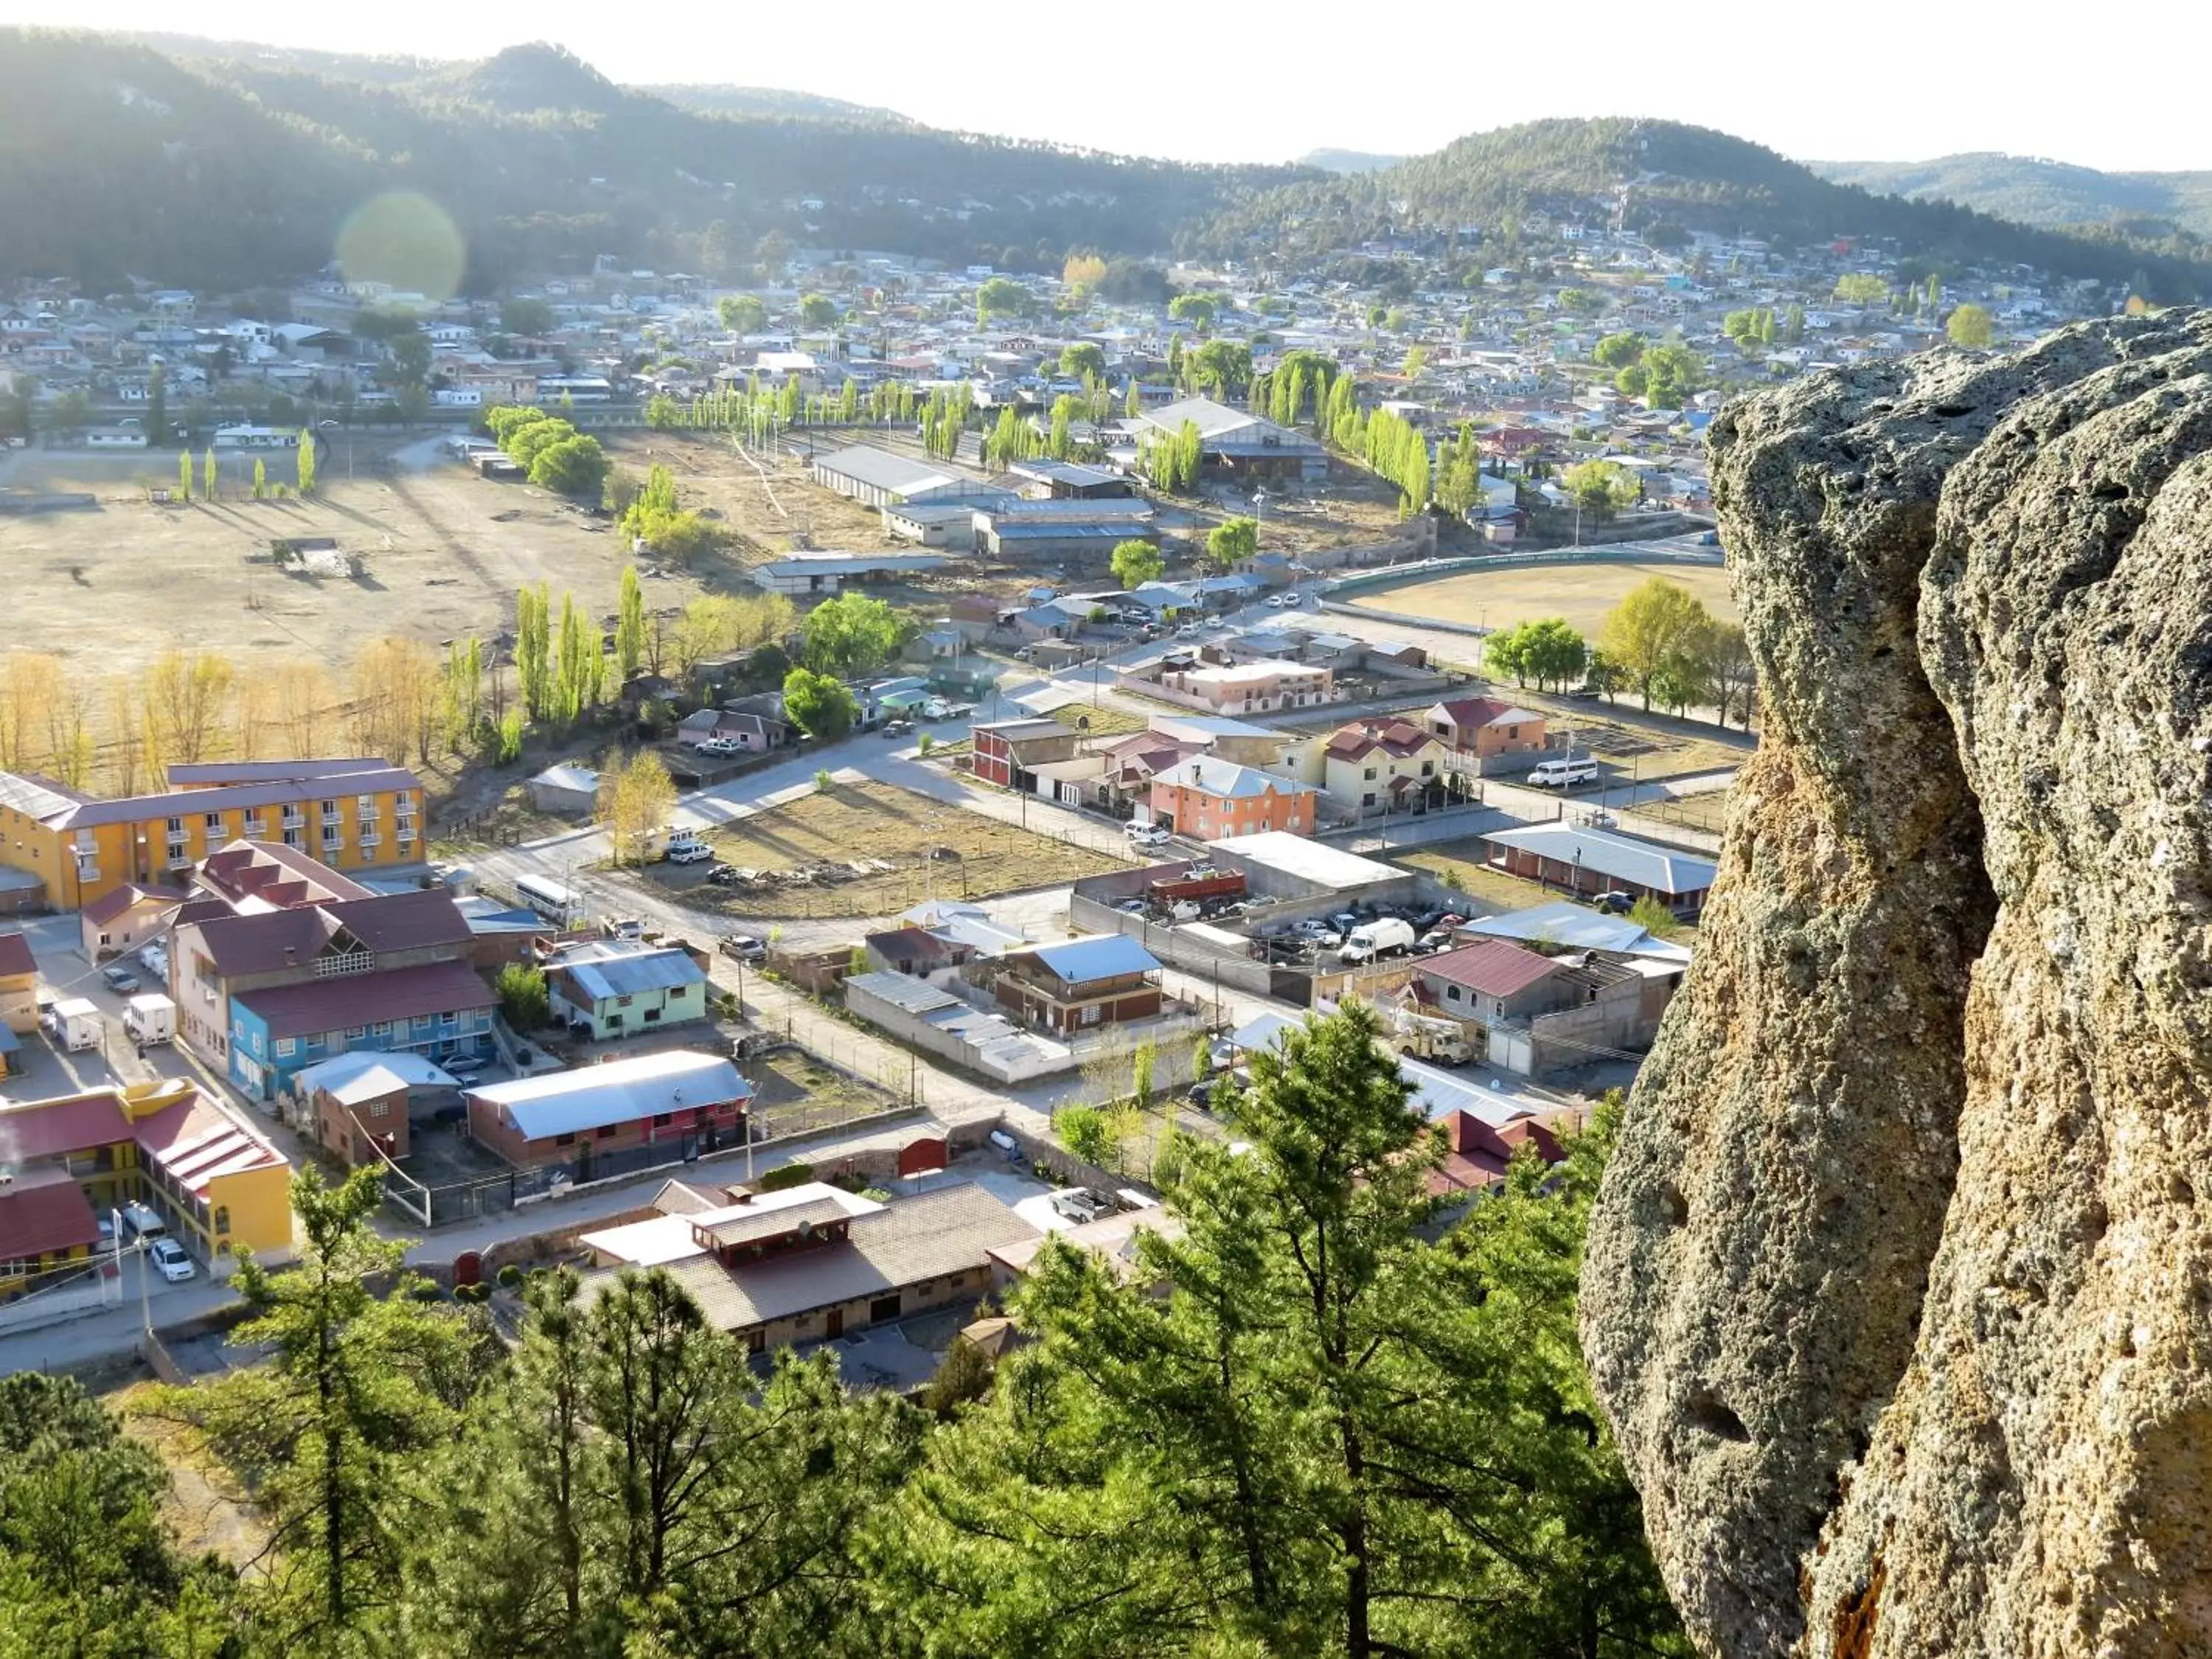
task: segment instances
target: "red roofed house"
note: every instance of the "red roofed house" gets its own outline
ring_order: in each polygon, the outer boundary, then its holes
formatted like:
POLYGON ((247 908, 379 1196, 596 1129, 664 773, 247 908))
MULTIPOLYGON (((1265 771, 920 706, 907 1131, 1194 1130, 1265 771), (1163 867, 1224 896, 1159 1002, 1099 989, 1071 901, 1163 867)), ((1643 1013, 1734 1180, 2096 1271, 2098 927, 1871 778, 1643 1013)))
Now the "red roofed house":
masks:
POLYGON ((1520 1119, 1495 1129, 1464 1109, 1454 1111, 1439 1121, 1447 1139, 1443 1162, 1427 1176, 1430 1193, 1439 1196, 1454 1192, 1494 1192, 1503 1188, 1510 1160, 1523 1145, 1531 1145, 1547 1165, 1564 1161, 1565 1152, 1552 1131, 1534 1119, 1520 1119))
POLYGON ((127 954, 164 935, 187 895, 179 889, 124 884, 86 904, 80 912, 81 950, 86 959, 96 964, 115 956, 127 954))
POLYGON ((1493 939, 1421 959, 1413 976, 1423 1001, 1456 1018, 1477 1022, 1528 1018, 1556 1006, 1556 995, 1548 982, 1559 967, 1558 961, 1509 942, 1493 939))
POLYGON ((435 1061, 488 1050, 496 998, 470 963, 472 933, 449 893, 441 888, 378 895, 291 848, 239 844, 211 856, 199 876, 198 893, 179 915, 172 941, 171 975, 181 1038, 204 1059, 225 1066, 232 1082, 256 1098, 270 1099, 287 1090, 295 1073, 337 1054, 361 1049, 416 1052, 435 1061))
POLYGON ((1456 754, 1474 757, 1478 763, 1502 756, 1540 753, 1548 746, 1545 715, 1495 698, 1474 697, 1438 703, 1427 710, 1424 717, 1429 731, 1456 754))
POLYGON ((9 1149, 9 1164, 0 1183, 0 1297, 29 1288, 36 1276, 86 1256, 97 1238, 97 1218, 131 1203, 144 1203, 158 1212, 180 1244, 212 1267, 242 1248, 275 1254, 290 1249, 289 1165, 280 1153, 181 1079, 42 1101, 0 1105, 0 1138, 9 1149))
POLYGON ((1323 750, 1323 790, 1342 811, 1364 817, 1372 812, 1422 811, 1443 800, 1446 752, 1444 744, 1429 732, 1401 718, 1352 722, 1337 729, 1323 750))

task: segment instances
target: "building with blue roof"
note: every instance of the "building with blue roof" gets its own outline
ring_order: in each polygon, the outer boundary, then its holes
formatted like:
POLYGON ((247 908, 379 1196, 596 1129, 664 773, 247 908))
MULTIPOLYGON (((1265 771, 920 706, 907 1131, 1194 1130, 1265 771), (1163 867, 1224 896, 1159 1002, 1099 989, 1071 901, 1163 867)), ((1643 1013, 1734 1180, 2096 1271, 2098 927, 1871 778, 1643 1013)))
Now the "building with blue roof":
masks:
POLYGON ((1027 1026, 1072 1035, 1109 1024, 1158 1017, 1164 1009, 1164 996, 1159 979, 1162 963, 1133 936, 1117 933, 1087 937, 1007 954, 994 986, 996 1001, 1027 1026))
POLYGON ((560 948, 544 967, 552 1018, 594 1041, 631 1036, 706 1018, 707 970, 684 947, 651 945, 634 940, 598 940, 560 948))

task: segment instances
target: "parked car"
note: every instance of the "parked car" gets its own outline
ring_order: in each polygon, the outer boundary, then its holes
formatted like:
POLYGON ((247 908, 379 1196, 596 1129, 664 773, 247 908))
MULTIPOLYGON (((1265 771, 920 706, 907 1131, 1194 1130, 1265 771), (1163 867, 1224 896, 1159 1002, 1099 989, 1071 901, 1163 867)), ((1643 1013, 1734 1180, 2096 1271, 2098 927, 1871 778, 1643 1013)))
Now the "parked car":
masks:
POLYGON ((159 941, 143 946, 137 953, 137 960, 143 968, 158 980, 166 982, 167 973, 167 962, 166 946, 159 941))
POLYGON ((1185 623, 1176 629, 1175 636, 1179 639, 1194 640, 1201 637, 1203 629, 1197 623, 1185 623))
POLYGON ((1634 907, 1635 898, 1632 894, 1621 890, 1613 890, 1597 895, 1591 902, 1597 909, 1608 914, 1626 915, 1634 907))
POLYGON ((118 963, 101 969, 100 977, 106 985, 118 994, 128 995, 137 992, 141 984, 137 976, 127 969, 118 963))
POLYGON ((1054 1194, 1051 1200, 1051 1208, 1064 1219, 1078 1224, 1095 1220, 1112 1212, 1113 1206, 1086 1188, 1077 1188, 1054 1194))
POLYGON ((441 1068, 458 1081, 465 1082, 482 1074, 486 1067, 486 1061, 479 1055, 465 1054, 455 1055, 437 1062, 441 1068))
POLYGON ((706 738, 694 746, 699 754, 721 757, 732 756, 743 752, 743 745, 734 738, 706 738))
POLYGON ((159 1213, 143 1203, 134 1201, 120 1206, 127 1240, 134 1241, 147 1240, 167 1237, 166 1224, 159 1213))
POLYGON ((1155 847, 1165 844, 1171 839, 1170 832, 1163 826, 1154 823, 1132 822, 1125 826, 1125 835, 1131 843, 1135 846, 1155 847))
POLYGON ((760 962, 768 955, 766 943, 757 937, 741 933, 734 933, 722 937, 718 943, 718 951, 722 956, 743 962, 760 962))
POLYGON ((1571 788, 1578 784, 1597 781, 1600 773, 1598 763, 1594 758, 1583 757, 1547 761, 1540 764, 1528 774, 1527 781, 1531 787, 1571 788))
POLYGON ((190 1280, 198 1274, 195 1264, 173 1238, 164 1237, 155 1240, 149 1249, 149 1259, 166 1281, 174 1283, 190 1280))
POLYGON ((882 736, 888 737, 899 737, 911 734, 914 729, 912 720, 902 718, 895 718, 884 722, 879 729, 882 736))
POLYGON ((665 854, 668 861, 679 864, 688 864, 711 860, 714 856, 711 848, 702 842, 692 842, 671 843, 665 854))
POLYGON ((1270 595, 1266 603, 1270 606, 1275 608, 1290 608, 1297 606, 1298 603, 1297 595, 1285 592, 1270 595))

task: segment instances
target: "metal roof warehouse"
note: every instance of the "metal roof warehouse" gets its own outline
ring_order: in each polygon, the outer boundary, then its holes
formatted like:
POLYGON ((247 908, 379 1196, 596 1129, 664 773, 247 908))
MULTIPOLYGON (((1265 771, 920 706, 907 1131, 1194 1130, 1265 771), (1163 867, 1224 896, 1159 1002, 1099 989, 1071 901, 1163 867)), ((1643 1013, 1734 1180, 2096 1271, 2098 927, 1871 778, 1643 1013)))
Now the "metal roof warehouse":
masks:
POLYGON ((467 1090, 468 1099, 494 1107, 529 1140, 593 1129, 713 1103, 747 1100, 754 1091, 726 1058, 684 1050, 648 1054, 467 1090))

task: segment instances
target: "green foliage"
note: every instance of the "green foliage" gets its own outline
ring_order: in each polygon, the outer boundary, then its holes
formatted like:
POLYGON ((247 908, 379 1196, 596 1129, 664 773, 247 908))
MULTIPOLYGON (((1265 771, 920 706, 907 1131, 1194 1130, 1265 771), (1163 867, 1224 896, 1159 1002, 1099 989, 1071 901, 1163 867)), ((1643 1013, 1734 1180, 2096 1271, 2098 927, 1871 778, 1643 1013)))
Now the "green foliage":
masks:
POLYGON ((1222 339, 1207 340, 1187 358, 1187 373, 1191 384, 1200 391, 1222 400, 1234 398, 1250 384, 1253 374, 1251 349, 1248 343, 1222 339))
POLYGON ((1593 360, 1601 366, 1618 370, 1638 362, 1643 355, 1644 345, 1643 337, 1632 331, 1626 331, 1603 337, 1593 350, 1593 360))
POLYGON ((802 629, 805 664, 816 672, 850 678, 870 673, 895 656, 908 635, 909 625, 885 602, 860 593, 844 593, 820 604, 806 618, 802 629))
POLYGON ((1833 297, 1847 303, 1865 307, 1885 303, 1889 296, 1889 284, 1885 278, 1871 273, 1849 272, 1839 276, 1833 288, 1833 297))
POLYGON ((1647 894, 1637 898, 1627 913, 1627 919, 1662 939, 1669 938, 1681 931, 1681 925, 1672 911, 1658 900, 1647 894))
POLYGON ((546 1024, 550 1010, 544 973, 537 967, 524 963, 509 963, 502 967, 495 985, 502 1016, 510 1029, 519 1034, 537 1030, 546 1024))
POLYGON ((312 1164, 294 1175, 292 1194, 301 1249, 296 1265, 272 1271, 246 1255, 232 1281, 252 1311, 233 1340, 268 1352, 267 1361, 168 1395, 170 1405, 199 1425, 216 1449, 252 1486, 258 1506, 284 1544, 285 1571, 258 1600, 258 1613, 270 1647, 339 1652, 386 1617, 399 1583, 401 1559, 416 1524, 406 1472, 449 1437, 497 1345, 453 1310, 402 1294, 374 1295, 368 1281, 397 1276, 404 1291, 404 1244, 380 1237, 368 1224, 382 1200, 379 1172, 363 1169, 331 1188, 312 1164))
POLYGON ((799 315, 801 326, 811 329, 822 329, 832 326, 838 321, 839 313, 836 303, 825 295, 811 292, 802 295, 799 303, 799 315))
POLYGON ((793 1162, 763 1172, 752 1184, 760 1192, 774 1192, 811 1182, 816 1179, 815 1171, 810 1163, 793 1162))
POLYGON ((520 709, 511 709, 502 717, 498 729, 495 755, 497 763, 502 765, 511 764, 520 758, 524 738, 524 720, 520 709))
POLYGON ((514 660, 523 707, 531 720, 545 719, 552 703, 553 672, 551 653, 550 595, 546 585, 543 582, 518 591, 516 639, 514 660))
POLYGON ((1218 571, 1228 572, 1239 562, 1254 556, 1258 552, 1258 524, 1253 518, 1242 516, 1231 518, 1207 532, 1206 553, 1209 562, 1218 571))
POLYGON ((769 319, 765 305, 752 295, 726 295, 716 301, 718 319, 724 328, 738 335, 760 333, 767 327, 769 319))
POLYGON ((1408 514, 1425 509, 1431 496, 1429 441, 1420 430, 1393 411, 1382 410, 1357 427, 1365 460, 1378 475, 1397 485, 1401 494, 1401 513, 1408 514))
POLYGON ((626 684, 637 672, 643 659, 647 641, 647 624, 641 586, 635 565, 625 565, 621 580, 617 629, 614 640, 617 684, 626 684))
POLYGON ((1439 1237, 1425 1181, 1442 1149, 1377 1041, 1376 1018, 1356 1002, 1252 1057, 1252 1081, 1223 1103, 1243 1156, 1212 1139, 1178 1139, 1164 1198, 1185 1228, 1180 1238, 1139 1233, 1130 1265, 1048 1246, 1013 1304, 1032 1346, 1001 1362, 991 1395, 930 1437, 921 1476, 906 1483, 869 1549, 900 1629, 950 1652, 1211 1654, 1688 1654, 1642 1540, 1638 1508, 1581 1373, 1573 1310, 1583 1231, 1612 1131, 1612 1111, 1550 1176, 1525 1152, 1498 1196, 1439 1237))
POLYGON ((1218 296, 1204 293, 1194 292, 1176 295, 1169 305, 1170 315, 1176 319, 1188 321, 1202 334, 1211 329, 1218 314, 1219 304, 1218 296))
POLYGON ((975 299, 976 317, 979 325, 987 325, 991 318, 1000 316, 1022 316, 1029 314, 1034 305, 1032 297, 1022 285, 1006 276, 994 276, 979 286, 975 299))
POLYGON ((1126 592, 1159 579, 1165 568, 1164 557, 1152 543, 1139 539, 1129 539, 1118 544, 1110 555, 1109 568, 1126 592))
POLYGON ((1186 420, 1173 436, 1160 441, 1147 440, 1140 447, 1140 463, 1158 489, 1170 494, 1188 493, 1197 483, 1202 462, 1202 437, 1194 422, 1186 420))
POLYGON ((502 304, 500 320, 501 331, 509 335, 538 337, 550 334, 555 327, 555 318, 550 304, 539 298, 511 298, 502 304))
POLYGON ((1540 688, 1560 688, 1579 682, 1587 665, 1588 650, 1585 641, 1562 617, 1528 620, 1490 634, 1485 643, 1486 665, 1495 673, 1511 676, 1518 684, 1526 685, 1533 680, 1540 688))
POLYGON ((1993 344, 1995 337, 1994 318, 1986 308, 1976 304, 1960 304, 1952 311, 1945 325, 1947 336, 1954 345, 1971 349, 1985 349, 1993 344))
POLYGON ((157 1506, 168 1491, 168 1477, 151 1449, 121 1433, 118 1422, 73 1379, 26 1370, 0 1379, 0 1638, 13 1652, 94 1656, 212 1652, 198 1629, 218 1633, 228 1621, 236 1589, 226 1574, 189 1567, 179 1556, 161 1522, 157 1506))
POLYGON ((1656 697, 1662 705, 1684 708, 1701 696, 1708 681, 1713 622, 1703 605, 1681 585, 1653 576, 1630 591, 1605 619, 1599 640, 1607 662, 1626 683, 1637 688, 1647 709, 1656 697))
POLYGON ((1641 495, 1641 483, 1632 471, 1615 462, 1594 459, 1568 468, 1561 477, 1561 485, 1589 513, 1603 517, 1636 504, 1641 495))
POLYGON ((788 672, 782 684, 784 714, 803 731, 820 741, 834 741, 848 734, 859 714, 858 705, 850 690, 836 678, 797 666, 788 672))
POLYGON ((1087 375, 1103 379, 1107 372, 1107 363, 1103 349, 1094 343, 1078 341, 1065 346, 1060 353, 1059 365, 1061 374, 1072 379, 1081 379, 1087 375))
POLYGON ((1109 1160, 1115 1146, 1107 1112, 1094 1105, 1074 1104, 1062 1107, 1054 1115, 1053 1125, 1055 1136, 1073 1158, 1101 1167, 1109 1160))
POLYGON ((575 434, 539 448, 528 470, 529 482, 559 494, 594 499, 599 495, 610 464, 597 438, 575 434))

